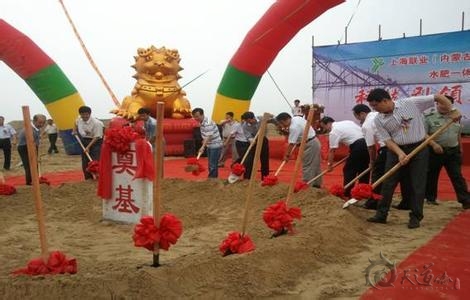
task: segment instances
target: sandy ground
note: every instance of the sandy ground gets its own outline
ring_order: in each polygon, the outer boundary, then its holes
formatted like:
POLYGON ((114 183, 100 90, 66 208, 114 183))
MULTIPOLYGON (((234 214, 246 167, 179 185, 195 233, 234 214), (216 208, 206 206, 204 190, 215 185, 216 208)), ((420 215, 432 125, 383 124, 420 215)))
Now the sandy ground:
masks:
MULTIPOLYGON (((309 190, 296 194, 291 204, 302 208, 303 219, 296 224, 296 234, 270 238, 271 233, 261 219, 263 208, 285 196, 288 187, 282 184, 272 187, 256 186, 251 206, 248 232, 258 248, 250 254, 222 257, 218 251, 218 246, 228 232, 240 229, 247 182, 228 185, 221 181, 206 181, 192 182, 168 178, 163 184, 164 211, 177 215, 184 222, 184 232, 179 242, 167 252, 161 254, 162 267, 150 268, 152 256, 147 250, 133 247, 132 237, 133 226, 101 221, 101 201, 96 195, 96 182, 67 184, 54 188, 41 186, 46 216, 47 237, 50 250, 58 249, 78 259, 79 272, 75 275, 36 277, 12 277, 9 273, 14 269, 25 266, 28 260, 39 255, 39 241, 30 186, 19 187, 17 194, 8 197, 0 196, 0 294, 3 299, 138 299, 146 298, 230 298, 357 299, 366 288, 363 270, 368 266, 368 258, 378 258, 380 250, 391 260, 400 261, 439 232, 451 218, 461 210, 457 202, 444 202, 439 206, 426 206, 421 229, 411 230, 406 228, 408 212, 392 210, 388 225, 366 223, 364 219, 373 214, 356 206, 341 210, 342 201, 321 190, 309 190)), ((43 157, 45 171, 79 169, 81 159, 77 156, 65 156, 62 151, 59 155, 47 155, 43 157)), ((12 174, 23 174, 21 169, 8 172, 12 174)))

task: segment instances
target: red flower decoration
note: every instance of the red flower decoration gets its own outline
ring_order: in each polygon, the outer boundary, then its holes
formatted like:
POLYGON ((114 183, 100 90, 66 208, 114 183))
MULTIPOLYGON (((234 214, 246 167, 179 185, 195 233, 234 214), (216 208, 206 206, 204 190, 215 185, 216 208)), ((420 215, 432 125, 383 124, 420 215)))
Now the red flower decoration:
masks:
POLYGON ((123 126, 125 127, 110 128, 106 130, 105 135, 105 142, 110 146, 112 151, 120 153, 120 154, 128 152, 130 149, 130 143, 134 141, 138 137, 138 133, 130 126, 123 126))
POLYGON ((219 247, 219 251, 220 250, 224 256, 237 253, 239 254, 249 252, 255 250, 255 246, 250 237, 246 234, 242 236, 240 232, 231 232, 222 242, 219 247))
POLYGON ((135 227, 133 238, 135 247, 143 247, 153 252, 154 247, 154 243, 160 241, 160 235, 157 228, 154 223, 154 218, 151 216, 143 216, 140 221, 135 227))
POLYGON ((41 184, 45 184, 50 185, 50 181, 45 177, 44 176, 40 176, 39 179, 39 183, 41 184))
POLYGON ((16 193, 16 188, 14 186, 6 184, 0 184, 0 195, 12 195, 16 193))
POLYGON ((92 160, 94 161, 90 161, 87 166, 86 170, 91 173, 99 173, 99 161, 98 161, 92 160))
POLYGON ((302 190, 308 189, 309 185, 306 182, 302 181, 297 181, 295 184, 294 189, 294 193, 296 193, 302 190))
POLYGON ((277 184, 278 182, 278 177, 273 175, 269 175, 265 177, 264 178, 261 184, 263 186, 273 186, 277 184))
POLYGON ((245 172, 245 168, 242 164, 238 163, 236 163, 232 165, 231 171, 234 175, 239 176, 243 175, 245 172))
POLYGON ((301 210, 297 207, 293 207, 288 209, 285 201, 281 200, 276 203, 269 206, 264 210, 263 215, 263 219, 267 226, 272 229, 275 230, 275 234, 280 234, 286 230, 289 232, 293 232, 293 228, 292 223, 294 219, 301 220, 301 210))
POLYGON ((342 185, 335 184, 329 188, 329 192, 333 195, 341 198, 345 197, 345 191, 342 185))
POLYGON ((154 218, 151 216, 145 216, 141 218, 140 223, 135 226, 133 238, 135 247, 143 247, 153 252, 155 243, 159 243, 159 247, 164 250, 168 250, 171 245, 175 245, 182 233, 182 222, 174 215, 167 213, 161 217, 159 229, 154 224, 154 218))
POLYGON ((351 196, 356 199, 358 200, 369 199, 371 198, 375 200, 379 200, 383 197, 382 196, 373 192, 373 186, 369 184, 359 183, 352 188, 351 192, 351 196))
POLYGON ((171 214, 167 213, 160 219, 160 226, 159 230, 160 236, 160 249, 168 250, 170 246, 175 244, 181 235, 183 230, 182 226, 182 222, 175 216, 171 214))
POLYGON ((49 257, 46 264, 42 258, 36 258, 29 261, 27 267, 13 271, 12 274, 17 275, 30 275, 34 276, 38 275, 55 274, 64 274, 66 273, 73 274, 77 273, 77 262, 75 258, 67 259, 65 254, 59 251, 52 251, 49 255, 49 257))

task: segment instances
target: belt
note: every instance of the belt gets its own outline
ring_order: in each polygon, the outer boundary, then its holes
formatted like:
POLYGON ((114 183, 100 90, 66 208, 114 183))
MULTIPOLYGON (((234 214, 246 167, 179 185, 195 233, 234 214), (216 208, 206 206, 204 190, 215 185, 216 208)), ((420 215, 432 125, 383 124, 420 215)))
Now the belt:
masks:
POLYGON ((420 145, 423 141, 419 141, 419 142, 407 144, 405 145, 400 145, 398 146, 402 149, 408 149, 415 148, 420 145))
MULTIPOLYGON (((315 139, 316 137, 315 135, 314 137, 309 138, 306 140, 306 144, 307 143, 315 139)), ((297 143, 297 145, 300 145, 300 143, 297 143)))
MULTIPOLYGON (((358 139, 351 144, 349 146, 350 150, 351 149, 356 145, 360 144, 361 143, 365 143, 365 139, 364 138, 360 138, 358 139)), ((367 145, 366 146, 367 148, 367 145)))
POLYGON ((305 141, 308 142, 309 142, 315 139, 317 137, 315 136, 310 138, 309 138, 305 141))

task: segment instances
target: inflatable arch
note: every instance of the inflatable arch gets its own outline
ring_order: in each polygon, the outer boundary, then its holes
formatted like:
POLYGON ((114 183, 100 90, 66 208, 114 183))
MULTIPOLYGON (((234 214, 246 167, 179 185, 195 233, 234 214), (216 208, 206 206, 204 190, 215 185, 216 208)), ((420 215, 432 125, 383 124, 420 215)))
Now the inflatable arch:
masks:
POLYGON ((63 141, 66 153, 69 154, 78 154, 80 151, 75 140, 71 137, 71 132, 78 114, 78 108, 85 104, 76 89, 56 63, 45 53, 29 38, 0 18, 0 60, 4 62, 24 80, 45 106, 47 110, 59 129, 59 133, 63 141))
POLYGON ((238 116, 249 109, 251 99, 254 94, 262 76, 271 64, 279 52, 300 30, 327 10, 345 1, 343 0, 277 0, 248 33, 237 51, 229 62, 218 88, 213 109, 212 120, 222 120, 227 111, 232 111, 238 116))

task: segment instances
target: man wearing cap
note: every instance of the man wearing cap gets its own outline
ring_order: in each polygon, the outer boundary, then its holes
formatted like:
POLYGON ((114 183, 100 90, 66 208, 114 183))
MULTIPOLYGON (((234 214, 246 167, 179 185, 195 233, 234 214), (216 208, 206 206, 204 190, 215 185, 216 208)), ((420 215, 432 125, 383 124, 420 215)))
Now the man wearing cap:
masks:
MULTIPOLYGON (((461 172, 462 156, 460 138, 462 128, 460 123, 455 122, 432 142, 430 144, 430 152, 429 167, 427 176, 426 191, 425 195, 427 203, 437 205, 437 195, 439 175, 442 167, 444 167, 450 179, 457 197, 458 202, 461 203, 464 209, 470 209, 470 195, 466 181, 461 172)), ((436 108, 431 112, 425 116, 425 126, 427 134, 430 135, 449 122, 451 113, 446 107, 439 103, 436 103, 436 108)), ((445 96, 453 103, 454 99, 449 96, 445 96)))

